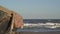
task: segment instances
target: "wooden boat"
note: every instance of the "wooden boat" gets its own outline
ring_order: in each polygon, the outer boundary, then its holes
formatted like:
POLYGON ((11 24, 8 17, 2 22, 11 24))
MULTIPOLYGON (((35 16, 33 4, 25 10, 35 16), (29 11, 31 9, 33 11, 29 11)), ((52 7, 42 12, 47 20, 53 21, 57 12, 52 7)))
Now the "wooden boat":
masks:
POLYGON ((15 26, 17 27, 20 26, 20 27, 23 26, 23 19, 21 15, 19 15, 15 12, 8 9, 7 9, 1 6, 0 6, 0 34, 13 34, 14 33, 15 34, 15 32, 11 30, 15 29, 15 26), (20 19, 22 21, 18 22, 20 20, 16 21, 16 19, 20 19), (15 23, 15 21, 19 23, 15 23), (15 24, 17 24, 17 26, 15 24), (16 16, 17 16, 17 17, 16 16), (15 20, 15 21, 14 20, 15 20), (18 25, 19 24, 19 25, 18 25))

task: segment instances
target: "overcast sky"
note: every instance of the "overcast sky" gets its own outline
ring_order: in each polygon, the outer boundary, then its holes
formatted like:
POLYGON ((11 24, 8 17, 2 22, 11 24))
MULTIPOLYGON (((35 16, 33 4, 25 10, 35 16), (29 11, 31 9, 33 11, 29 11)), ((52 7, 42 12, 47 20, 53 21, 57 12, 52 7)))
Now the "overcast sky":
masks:
POLYGON ((60 19, 60 0, 0 0, 0 5, 1 5, 8 8, 9 9, 13 10, 22 15, 24 19, 60 19))

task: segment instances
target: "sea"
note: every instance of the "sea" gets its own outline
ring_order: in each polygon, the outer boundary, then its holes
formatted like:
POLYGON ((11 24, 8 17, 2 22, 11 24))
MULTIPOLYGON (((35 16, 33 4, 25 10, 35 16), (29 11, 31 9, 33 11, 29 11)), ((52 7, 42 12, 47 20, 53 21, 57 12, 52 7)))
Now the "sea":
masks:
MULTIPOLYGON (((21 28, 17 29, 17 32, 60 32, 60 27, 56 28, 52 28, 40 27, 36 27, 38 26, 33 27, 29 26, 31 27, 25 26, 24 27, 22 30, 21 28)), ((25 19, 23 20, 25 25, 26 24, 28 23, 29 24, 34 24, 45 23, 43 24, 47 23, 58 23, 58 25, 60 23, 60 19, 25 19)), ((56 25, 57 24, 55 24, 55 25, 56 25)), ((60 25, 59 25, 59 26, 60 26, 60 25)))

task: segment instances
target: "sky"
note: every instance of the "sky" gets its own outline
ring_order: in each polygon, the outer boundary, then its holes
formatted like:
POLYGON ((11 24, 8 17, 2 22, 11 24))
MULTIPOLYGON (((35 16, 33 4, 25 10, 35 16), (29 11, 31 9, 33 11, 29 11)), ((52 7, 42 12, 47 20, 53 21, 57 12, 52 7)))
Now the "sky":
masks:
POLYGON ((0 0, 0 5, 5 7, 18 13, 21 14, 24 19, 60 19, 60 0, 0 0))

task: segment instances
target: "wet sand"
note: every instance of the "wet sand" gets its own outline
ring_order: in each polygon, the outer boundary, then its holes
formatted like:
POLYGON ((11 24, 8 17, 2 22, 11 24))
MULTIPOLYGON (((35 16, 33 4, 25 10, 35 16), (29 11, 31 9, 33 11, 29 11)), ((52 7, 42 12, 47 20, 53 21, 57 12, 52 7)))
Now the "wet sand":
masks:
POLYGON ((22 32, 18 33, 18 32, 15 34, 60 34, 60 32, 22 32))

